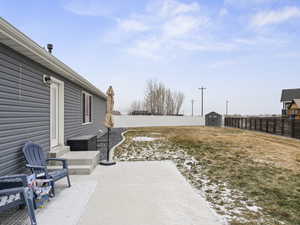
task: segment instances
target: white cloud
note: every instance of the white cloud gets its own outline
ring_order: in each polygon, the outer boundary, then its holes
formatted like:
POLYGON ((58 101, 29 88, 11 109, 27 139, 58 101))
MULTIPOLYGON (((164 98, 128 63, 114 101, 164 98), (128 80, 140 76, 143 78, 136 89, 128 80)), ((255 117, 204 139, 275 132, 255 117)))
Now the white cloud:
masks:
POLYGON ((120 20, 119 23, 120 29, 121 29, 128 32, 133 31, 145 31, 149 29, 148 26, 147 26, 143 23, 134 19, 127 19, 125 20, 120 20))
POLYGON ((198 29, 202 26, 206 25, 209 21, 205 18, 203 18, 195 16, 179 15, 165 22, 165 23, 162 28, 163 32, 164 35, 169 38, 175 38, 182 37, 188 35, 190 35, 198 31, 198 29))
POLYGON ((224 16, 228 15, 228 10, 225 8, 221 8, 219 12, 219 16, 224 16))
POLYGON ((182 14, 195 12, 199 11, 200 7, 198 3, 194 2, 189 4, 190 3, 184 3, 174 0, 156 0, 158 1, 153 1, 147 6, 147 10, 146 11, 152 14, 156 13, 161 17, 167 17, 174 16, 182 14))
POLYGON ((279 52, 281 53, 276 55, 276 57, 280 58, 289 59, 294 59, 299 61, 300 59, 300 54, 299 52, 291 51, 293 52, 289 51, 288 51, 286 52, 279 52))
POLYGON ((225 43, 214 41, 216 42, 191 42, 181 41, 177 41, 175 45, 178 49, 178 47, 183 49, 185 50, 192 51, 211 52, 216 52, 221 51, 223 52, 236 50, 238 47, 239 46, 234 43, 225 43))
POLYGON ((224 69, 224 67, 230 67, 238 64, 238 61, 232 60, 224 60, 222 61, 218 61, 211 64, 209 66, 210 69, 215 69, 220 68, 224 69))
POLYGON ((279 47, 283 47, 287 45, 288 41, 288 40, 282 37, 278 37, 274 38, 272 33, 271 35, 267 36, 269 35, 262 36, 258 35, 252 37, 242 38, 237 38, 233 40, 233 42, 243 46, 245 47, 247 46, 251 47, 256 46, 256 47, 261 46, 261 47, 265 46, 270 46, 275 47, 275 46, 279 47))
POLYGON ((108 7, 104 7, 98 2, 94 0, 84 0, 86 1, 78 0, 70 0, 64 5, 64 9, 78 15, 85 16, 107 16, 111 14, 113 12, 108 7))
POLYGON ((218 49, 225 49, 222 47, 216 47, 215 43, 203 43, 199 37, 204 37, 201 33, 205 28, 209 27, 210 19, 202 12, 199 4, 195 2, 189 3, 183 3, 176 0, 160 0, 155 2, 151 1, 144 11, 138 14, 134 14, 122 19, 118 19, 118 25, 113 32, 109 33, 119 34, 125 37, 124 42, 127 47, 123 46, 129 54, 135 55, 157 60, 158 59, 174 57, 178 52, 183 50, 190 51, 214 51, 218 49), (126 35, 121 31, 126 31, 126 35))
MULTIPOLYGON (((130 46, 127 50, 128 53, 146 58, 154 60, 157 60, 162 58, 162 55, 156 53, 159 51, 163 49, 163 41, 154 37, 153 37, 151 38, 150 38, 142 40, 137 40, 131 48, 130 46)), ((165 48, 167 46, 165 45, 164 45, 165 48)))
POLYGON ((300 8, 294 7, 288 7, 278 10, 276 10, 260 12, 253 17, 251 21, 251 25, 256 27, 260 27, 268 25, 277 24, 282 23, 288 20, 299 17, 300 19, 300 8))
POLYGON ((256 5, 267 4, 273 2, 278 2, 282 0, 224 0, 224 4, 227 5, 238 7, 246 7, 256 5))
MULTIPOLYGON (((283 45, 278 37, 277 39, 266 33, 255 33, 251 34, 252 30, 242 27, 231 27, 226 22, 227 18, 220 18, 228 14, 227 8, 221 7, 214 15, 209 17, 207 11, 202 11, 202 7, 196 2, 184 3, 177 0, 160 0, 158 1, 152 1, 141 11, 116 20, 116 26, 103 35, 103 39, 111 44, 117 45, 120 50, 129 54, 154 60, 167 59, 175 57, 192 52, 225 52, 241 50, 250 50, 256 47, 269 46, 271 45, 279 47, 283 45)), ((265 24, 270 23, 269 16, 266 20, 263 16, 263 23, 260 19, 259 22, 265 24)), ((291 17, 286 15, 286 11, 283 11, 283 15, 278 14, 285 19, 291 17)))

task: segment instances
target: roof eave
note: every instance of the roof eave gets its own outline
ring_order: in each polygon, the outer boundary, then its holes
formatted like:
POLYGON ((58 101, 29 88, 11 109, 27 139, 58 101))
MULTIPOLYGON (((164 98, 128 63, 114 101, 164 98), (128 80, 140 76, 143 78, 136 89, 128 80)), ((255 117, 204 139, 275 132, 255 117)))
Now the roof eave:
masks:
POLYGON ((107 96, 101 91, 97 88, 91 83, 62 62, 52 55, 50 53, 40 46, 1 17, 0 18, 0 42, 9 47, 13 49, 21 54, 26 56, 36 62, 42 65, 63 77, 83 87, 94 94, 95 94, 104 99, 107 99, 107 96))

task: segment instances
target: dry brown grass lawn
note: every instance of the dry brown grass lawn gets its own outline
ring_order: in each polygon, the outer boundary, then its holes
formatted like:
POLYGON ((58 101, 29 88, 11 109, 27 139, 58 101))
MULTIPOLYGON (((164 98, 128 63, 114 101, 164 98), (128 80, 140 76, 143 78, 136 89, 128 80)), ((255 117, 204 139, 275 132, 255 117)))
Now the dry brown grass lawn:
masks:
POLYGON ((159 127, 157 128, 138 128, 133 130, 137 131, 141 131, 145 132, 149 131, 154 132, 158 132, 169 139, 177 139, 183 141, 188 141, 194 143, 204 143, 222 147, 231 151, 243 151, 247 152, 248 156, 254 160, 260 162, 271 163, 279 167, 289 169, 299 173, 300 169, 300 140, 258 132, 231 128, 198 127, 159 127))
MULTIPOLYGON (((187 153, 195 158, 200 164, 202 173, 209 178, 211 183, 227 183, 232 189, 240 191, 245 195, 246 199, 254 200, 257 205, 263 209, 264 215, 272 219, 267 223, 242 223, 238 221, 231 221, 231 225, 244 224, 277 224, 300 225, 300 140, 251 131, 229 128, 193 127, 158 127, 156 128, 137 128, 127 135, 132 137, 136 135, 152 136, 156 132, 165 137, 168 142, 180 149, 184 149, 187 153)), ((249 215, 249 217, 256 217, 259 222, 260 215, 249 215)), ((211 199, 212 203, 218 200, 211 199)), ((216 194, 215 199, 219 198, 216 194)))
POLYGON ((195 143, 199 142, 203 142, 215 145, 221 145, 225 148, 231 151, 235 151, 235 150, 247 152, 248 156, 254 160, 261 162, 272 163, 279 167, 290 169, 296 172, 300 172, 300 140, 257 132, 230 128, 197 127, 184 127, 178 128, 161 128, 160 131, 164 131, 165 136, 169 138, 179 138, 182 140, 190 141, 195 143))

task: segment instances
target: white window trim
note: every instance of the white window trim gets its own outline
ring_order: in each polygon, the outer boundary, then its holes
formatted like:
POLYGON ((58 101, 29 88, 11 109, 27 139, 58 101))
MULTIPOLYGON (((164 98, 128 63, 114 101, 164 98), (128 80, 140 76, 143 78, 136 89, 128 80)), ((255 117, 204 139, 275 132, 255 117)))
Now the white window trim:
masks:
MULTIPOLYGON (((93 124, 93 106, 94 108, 93 103, 94 105, 93 95, 88 92, 84 91, 82 91, 81 96, 81 110, 83 107, 82 103, 83 105, 82 95, 83 93, 88 96, 91 96, 91 122, 87 122, 81 124, 83 125, 86 125, 93 124)), ((81 111, 81 116, 83 116, 82 114, 84 113, 82 112, 81 111)))
MULTIPOLYGON (((55 78, 51 76, 51 81, 58 84, 59 86, 58 90, 59 96, 59 103, 61 107, 59 107, 59 123, 58 121, 59 127, 58 146, 63 146, 64 146, 64 82, 55 78)), ((51 149, 57 147, 57 146, 53 147, 52 148, 51 139, 51 133, 52 125, 50 121, 50 143, 51 149)), ((52 107, 51 104, 50 102, 50 107, 52 107)))

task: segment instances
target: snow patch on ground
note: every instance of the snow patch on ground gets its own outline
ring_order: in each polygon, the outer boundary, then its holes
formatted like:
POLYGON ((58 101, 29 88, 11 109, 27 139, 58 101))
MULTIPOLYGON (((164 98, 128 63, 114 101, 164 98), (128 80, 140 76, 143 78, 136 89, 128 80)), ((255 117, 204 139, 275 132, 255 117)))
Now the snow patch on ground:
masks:
MULTIPOLYGON (((254 222, 253 220, 247 218, 246 214, 254 214, 261 218, 262 214, 262 208, 258 207, 253 200, 245 198, 244 194, 237 190, 232 189, 227 183, 221 182, 216 183, 202 173, 204 169, 200 162, 190 155, 184 150, 166 141, 152 142, 151 141, 163 138, 156 138, 137 136, 132 138, 135 144, 129 146, 129 142, 128 142, 121 146, 116 156, 117 160, 124 161, 137 161, 146 160, 150 161, 155 160, 172 160, 180 171, 197 191, 199 195, 207 199, 211 208, 212 208, 223 218, 224 224, 229 224, 231 220, 238 221, 241 223, 247 223, 254 222), (142 141, 146 141, 147 145, 138 145, 142 141)), ((256 222, 260 222, 262 224, 266 221, 259 219, 256 222)))
POLYGON ((162 138, 157 138, 142 136, 138 136, 136 137, 135 137, 131 140, 138 142, 149 142, 161 139, 162 138))

